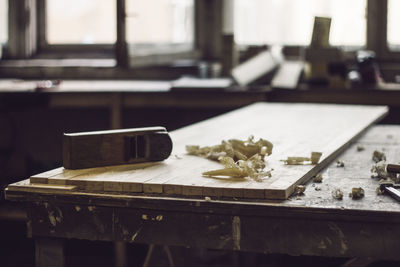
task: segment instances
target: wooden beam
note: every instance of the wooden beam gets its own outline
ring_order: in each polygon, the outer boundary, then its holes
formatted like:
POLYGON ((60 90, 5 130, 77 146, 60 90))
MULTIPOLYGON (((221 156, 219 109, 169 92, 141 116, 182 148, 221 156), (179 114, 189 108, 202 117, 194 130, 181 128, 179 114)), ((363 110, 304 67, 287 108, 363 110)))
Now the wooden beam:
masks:
POLYGON ((221 55, 222 18, 222 14, 223 10, 222 6, 222 1, 206 0, 198 0, 195 5, 196 11, 195 25, 196 37, 196 42, 197 48, 201 51, 203 59, 208 60, 216 60, 220 59, 221 55))
POLYGON ((366 42, 367 49, 375 51, 378 58, 382 56, 387 48, 386 42, 387 38, 387 0, 368 0, 367 5, 367 44, 366 42))
POLYGON ((36 53, 37 47, 37 17, 36 0, 27 0, 15 1, 9 0, 9 21, 8 25, 9 29, 9 41, 7 55, 10 58, 29 58, 36 53))
POLYGON ((128 67, 128 54, 126 38, 126 4, 125 0, 117 0, 117 34, 117 39, 115 53, 116 53, 117 65, 120 67, 128 67))

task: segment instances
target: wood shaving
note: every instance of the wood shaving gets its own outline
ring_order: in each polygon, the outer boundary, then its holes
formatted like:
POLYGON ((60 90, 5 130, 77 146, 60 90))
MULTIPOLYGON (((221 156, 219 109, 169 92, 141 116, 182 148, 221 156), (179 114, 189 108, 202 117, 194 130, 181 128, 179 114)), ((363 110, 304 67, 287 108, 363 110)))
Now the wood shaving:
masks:
POLYGON ((365 148, 363 146, 359 145, 357 147, 357 151, 360 152, 365 150, 365 148))
POLYGON ((230 177, 239 178, 249 177, 257 181, 261 181, 264 177, 271 177, 271 171, 273 170, 265 171, 263 170, 265 166, 265 162, 259 154, 257 154, 247 160, 238 160, 236 163, 231 157, 221 157, 220 161, 224 166, 226 168, 211 171, 203 172, 203 175, 208 177, 221 176, 226 176, 230 177))
POLYGON ((342 193, 341 189, 337 188, 336 189, 332 191, 332 196, 334 199, 341 200, 343 199, 343 191, 342 193))
POLYGON ((280 160, 282 161, 287 165, 317 165, 322 155, 322 153, 320 152, 311 152, 311 157, 288 157, 288 158, 284 160, 280 160))
POLYGON ((316 186, 315 189, 317 191, 321 191, 322 189, 320 186, 316 186))
POLYGON ((386 161, 386 157, 385 153, 384 153, 380 151, 376 150, 373 152, 372 159, 373 161, 377 163, 380 161, 386 161))
POLYGON ((381 188, 380 186, 376 188, 376 194, 379 195, 383 195, 384 193, 384 192, 381 188))
POLYGON ((387 164, 386 161, 380 161, 378 162, 372 166, 371 171, 372 173, 371 178, 375 178, 380 179, 387 181, 387 180, 394 181, 397 183, 399 179, 396 173, 387 172, 386 168, 387 164))
POLYGON ((313 179, 313 182, 316 183, 322 183, 323 177, 321 173, 317 174, 313 179))
POLYGON ((296 195, 300 195, 304 194, 306 187, 303 185, 297 185, 295 188, 294 192, 296 195))
POLYGON ((344 162, 340 160, 336 160, 336 167, 344 167, 345 166, 344 162))
POLYGON ((357 188, 352 188, 352 190, 349 194, 349 198, 350 197, 353 199, 360 199, 364 197, 365 193, 363 188, 359 187, 357 188))
POLYGON ((226 141, 222 141, 220 145, 202 147, 198 146, 186 146, 187 154, 199 156, 209 159, 219 161, 226 168, 204 172, 203 175, 209 177, 215 177, 220 176, 238 178, 243 178, 248 177, 257 181, 261 181, 264 177, 271 177, 271 173, 272 169, 264 172, 265 164, 265 157, 272 153, 273 146, 271 142, 261 138, 257 141, 254 141, 254 137, 250 136, 247 141, 244 141, 233 139, 226 141))

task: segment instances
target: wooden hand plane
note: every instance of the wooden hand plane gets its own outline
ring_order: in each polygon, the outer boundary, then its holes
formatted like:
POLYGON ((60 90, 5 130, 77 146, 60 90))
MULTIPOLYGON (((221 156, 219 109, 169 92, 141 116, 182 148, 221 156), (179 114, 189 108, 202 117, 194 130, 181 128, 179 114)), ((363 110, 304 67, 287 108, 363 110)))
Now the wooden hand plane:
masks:
POLYGON ((169 157, 172 150, 172 141, 168 133, 164 127, 147 127, 145 128, 138 128, 114 130, 72 133, 64 133, 63 140, 63 166, 67 169, 77 169, 88 168, 112 165, 117 165, 155 161, 161 161, 169 157))

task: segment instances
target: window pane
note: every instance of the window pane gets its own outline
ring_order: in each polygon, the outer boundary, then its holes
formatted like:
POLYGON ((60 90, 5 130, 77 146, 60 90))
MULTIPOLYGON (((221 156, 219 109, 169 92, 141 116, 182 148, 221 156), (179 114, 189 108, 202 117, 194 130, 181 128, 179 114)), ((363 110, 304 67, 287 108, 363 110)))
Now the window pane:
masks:
POLYGON ((327 16, 332 18, 330 37, 330 45, 364 45, 366 37, 366 0, 300 0, 234 0, 234 30, 236 42, 240 44, 268 44, 291 45, 310 45, 314 19, 315 16, 327 16))
POLYGON ((395 0, 389 0, 388 3, 388 12, 387 39, 389 47, 393 49, 400 50, 400 34, 398 26, 400 25, 400 2, 399 0, 393 1, 395 0))
POLYGON ((110 44, 116 42, 116 0, 46 0, 46 16, 47 20, 46 29, 46 39, 49 44, 110 44))
MULTIPOLYGON (((7 43, 8 39, 8 0, 0 0, 0 44, 4 44, 7 43)), ((1 56, 1 52, 0 50, 0 54, 1 56)))
POLYGON ((127 39, 129 43, 138 44, 186 44, 193 43, 194 37, 194 0, 127 0, 127 39))

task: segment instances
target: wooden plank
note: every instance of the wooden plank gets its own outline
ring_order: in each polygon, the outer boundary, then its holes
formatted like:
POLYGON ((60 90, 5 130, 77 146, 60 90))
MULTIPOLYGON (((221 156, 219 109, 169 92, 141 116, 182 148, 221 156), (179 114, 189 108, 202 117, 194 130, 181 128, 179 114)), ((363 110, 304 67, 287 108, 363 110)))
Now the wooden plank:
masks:
POLYGON ((284 61, 280 66, 277 72, 271 81, 271 86, 274 88, 290 89, 294 89, 297 88, 298 83, 303 72, 304 67, 305 65, 304 61, 284 61))
POLYGON ((27 179, 22 181, 8 185, 8 190, 16 191, 35 192, 48 192, 46 193, 56 192, 73 191, 77 189, 77 186, 65 185, 41 184, 38 184, 30 183, 29 179, 27 179))
POLYGON ((63 167, 61 167, 41 173, 34 175, 33 174, 30 178, 30 182, 33 183, 37 183, 44 184, 48 183, 48 178, 55 175, 62 173, 64 169, 63 167))
POLYGON ((157 162, 154 163, 140 163, 136 164, 102 167, 77 170, 68 170, 64 169, 64 172, 54 176, 49 179, 49 183, 71 185, 77 186, 81 190, 97 191, 104 192, 102 191, 123 192, 143 192, 143 182, 149 179, 149 176, 137 175, 136 171, 149 167, 156 166, 161 163, 157 162))
POLYGON ((307 104, 281 104, 257 103, 241 109, 171 132, 174 148, 170 157, 166 161, 139 165, 128 165, 80 170, 80 174, 64 173, 48 177, 48 183, 63 183, 67 185, 74 185, 81 189, 91 191, 120 192, 126 193, 133 192, 139 192, 166 195, 250 198, 285 199, 293 192, 295 186, 305 182, 327 165, 342 151, 348 146, 353 139, 370 125, 384 116, 388 112, 386 107, 339 105, 307 104), (234 138, 241 139, 247 139, 250 135, 254 135, 255 139, 262 138, 269 140, 274 144, 273 153, 266 160, 266 169, 273 169, 271 178, 266 178, 261 183, 248 179, 218 179, 202 177, 202 172, 223 168, 219 163, 198 157, 186 155, 185 145, 198 145, 203 146, 219 144, 223 140, 234 138), (290 156, 309 156, 312 151, 323 152, 319 165, 290 166, 286 165, 279 161, 290 156))

